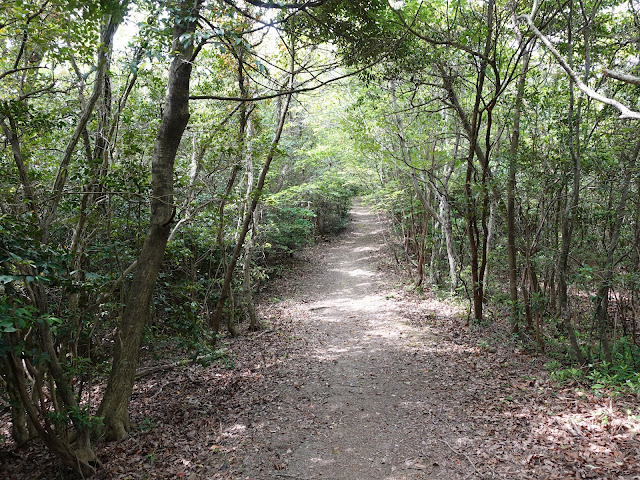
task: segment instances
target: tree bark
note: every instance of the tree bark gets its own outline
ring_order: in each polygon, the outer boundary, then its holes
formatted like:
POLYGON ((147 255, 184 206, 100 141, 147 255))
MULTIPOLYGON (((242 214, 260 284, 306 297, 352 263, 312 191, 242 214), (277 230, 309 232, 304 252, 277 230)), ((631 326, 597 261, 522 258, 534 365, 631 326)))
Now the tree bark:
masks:
POLYGON ((614 256, 618 243, 623 222, 625 215, 624 215, 629 188, 638 156, 640 153, 640 140, 636 144, 625 173, 620 190, 620 198, 615 213, 615 220, 606 254, 601 282, 596 295, 597 300, 595 313, 602 350, 606 362, 612 364, 612 355, 607 333, 608 319, 608 299, 614 272, 615 263, 614 256))
POLYGON ((121 321, 116 333, 114 356, 112 368, 103 400, 98 411, 98 416, 104 417, 104 434, 111 439, 120 439, 126 436, 130 428, 128 407, 135 379, 135 375, 144 328, 149 318, 151 301, 157 277, 163 261, 165 249, 175 211, 173 203, 173 176, 176 154, 189 118, 189 93, 194 47, 192 42, 184 42, 183 36, 195 31, 201 0, 181 2, 180 7, 181 13, 174 26, 172 50, 176 53, 170 66, 164 110, 155 143, 152 165, 152 194, 150 226, 137 262, 137 266, 121 321))
POLYGON ((483 290, 485 297, 489 289, 489 275, 490 265, 489 260, 490 258, 492 245, 495 233, 496 213, 498 200, 492 196, 489 200, 490 203, 489 208, 489 216, 485 238, 485 271, 483 279, 483 290))
POLYGON ((446 167, 444 178, 442 181, 444 190, 439 198, 440 206, 440 213, 443 220, 442 228, 445 241, 449 266, 450 284, 450 290, 453 295, 458 285, 457 259, 455 251, 455 246, 453 234, 453 225, 451 217, 451 207, 449 199, 449 181, 454 171, 461 137, 459 130, 456 134, 456 139, 451 159, 446 167))
MULTIPOLYGON (((249 322, 249 330, 258 330, 260 326, 253 299, 253 294, 251 282, 251 266, 254 248, 254 240, 256 229, 256 216, 254 211, 251 218, 252 230, 246 240, 244 248, 242 294, 249 322)), ((245 146, 245 152, 247 176, 247 203, 246 208, 250 208, 249 201, 253 192, 253 184, 254 180, 253 169, 254 168, 253 161, 252 137, 254 133, 253 128, 253 123, 249 117, 247 123, 245 146)))
MULTIPOLYGON (((513 112, 513 124, 510 142, 507 189, 507 244, 509 275, 510 301, 510 316, 512 332, 517 333, 519 329, 519 314, 517 278, 518 273, 516 243, 515 210, 516 168, 519 145, 521 112, 524 94, 524 89, 526 81, 526 74, 528 69, 530 57, 530 53, 528 50, 524 53, 521 73, 518 79, 516 97, 513 112)), ((519 43, 523 44, 521 38, 519 43)))
POLYGON ((14 119, 10 115, 7 119, 9 123, 7 124, 4 119, 0 119, 0 127, 10 143, 14 159, 21 181, 25 197, 28 202, 28 206, 31 211, 36 211, 36 204, 37 204, 35 192, 31 183, 28 171, 23 158, 22 149, 18 135, 17 126, 14 119))
MULTIPOLYGON (((27 416, 25 408, 20 397, 18 380, 16 379, 16 372, 11 368, 11 364, 7 356, 4 356, 0 359, 1 371, 5 380, 3 383, 0 376, 0 385, 6 392, 9 398, 11 413, 11 434, 18 447, 30 439, 30 433, 27 424, 27 416)), ((21 374, 23 372, 18 372, 17 374, 21 374)))
MULTIPOLYGON (((579 202, 581 170, 580 160, 581 156, 580 138, 581 102, 578 100, 577 111, 575 113, 575 95, 574 78, 572 75, 570 83, 570 97, 568 117, 569 121, 569 148, 573 164, 573 186, 562 216, 562 242, 558 265, 558 294, 561 320, 569 338, 569 342, 578 362, 582 364, 586 363, 578 342, 571 319, 571 313, 569 308, 567 276, 568 262, 575 219, 575 213, 579 202)), ((573 38, 571 24, 569 22, 568 37, 569 66, 573 64, 573 38)), ((573 2, 571 2, 569 16, 570 21, 573 14, 573 2)))

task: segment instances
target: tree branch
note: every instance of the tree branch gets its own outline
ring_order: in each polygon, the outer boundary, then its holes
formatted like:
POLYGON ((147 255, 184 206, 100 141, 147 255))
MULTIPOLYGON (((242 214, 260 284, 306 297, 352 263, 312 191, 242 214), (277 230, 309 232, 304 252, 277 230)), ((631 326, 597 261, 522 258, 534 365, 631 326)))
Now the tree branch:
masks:
POLYGON ((621 103, 615 100, 605 96, 597 92, 583 82, 558 51, 548 38, 544 34, 539 31, 533 22, 531 15, 522 15, 518 17, 518 21, 525 22, 533 33, 549 50, 551 54, 583 93, 595 100, 615 108, 621 113, 619 119, 631 119, 640 120, 640 113, 632 110, 621 103))
POLYGON ((625 82, 633 85, 640 86, 640 77, 639 77, 622 72, 619 72, 606 69, 603 69, 602 72, 605 77, 608 77, 625 82))
POLYGON ((14 73, 22 71, 33 70, 42 68, 44 68, 39 65, 37 66, 15 68, 8 70, 2 73, 0 73, 0 80, 6 76, 7 76, 14 73))
POLYGON ((267 8, 288 9, 302 9, 310 7, 317 7, 322 5, 327 0, 311 0, 306 2, 296 3, 284 3, 273 1, 247 0, 247 4, 248 3, 257 7, 267 8))
POLYGON ((285 91, 251 98, 222 96, 214 95, 196 95, 190 96, 190 100, 217 100, 226 101, 249 102, 259 101, 284 96, 292 95, 298 93, 302 93, 316 90, 336 81, 351 77, 360 73, 372 67, 381 61, 380 59, 361 68, 352 72, 327 80, 319 84, 314 86, 295 89, 285 91))
POLYGON ((49 208, 47 212, 43 217, 42 223, 43 239, 46 240, 48 230, 55 218, 60 200, 62 196, 63 188, 67 181, 69 164, 76 146, 94 110, 94 108, 101 94, 109 64, 108 59, 108 51, 112 48, 113 38, 121 20, 110 16, 103 27, 101 42, 98 52, 97 70, 96 77, 92 94, 84 110, 81 115, 73 133, 66 146, 65 151, 59 165, 52 192, 52 200, 49 208))

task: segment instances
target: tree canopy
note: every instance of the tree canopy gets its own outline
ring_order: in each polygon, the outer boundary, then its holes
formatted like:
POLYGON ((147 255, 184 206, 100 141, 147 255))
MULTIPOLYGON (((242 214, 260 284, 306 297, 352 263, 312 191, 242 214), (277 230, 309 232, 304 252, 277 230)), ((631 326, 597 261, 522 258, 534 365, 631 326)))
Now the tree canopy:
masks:
POLYGON ((2 401, 11 406, 13 439, 20 444, 37 434, 65 465, 87 476, 99 467, 91 444, 97 437, 124 438, 130 429, 128 407, 141 349, 170 350, 211 362, 220 354, 220 336, 237 334, 245 316, 250 329, 261 328, 253 307, 255 292, 281 269, 288 256, 311 242, 339 232, 347 221, 351 198, 360 196, 392 220, 389 248, 415 290, 434 289, 469 301, 468 322, 508 320, 510 331, 542 352, 603 372, 624 371, 616 380, 637 387, 640 382, 637 330, 640 300, 640 176, 638 168, 640 5, 634 0, 502 1, 366 1, 322 0, 305 2, 68 0, 8 1, 0 7, 0 359, 2 401), (99 382, 106 387, 96 399, 92 388, 99 382))

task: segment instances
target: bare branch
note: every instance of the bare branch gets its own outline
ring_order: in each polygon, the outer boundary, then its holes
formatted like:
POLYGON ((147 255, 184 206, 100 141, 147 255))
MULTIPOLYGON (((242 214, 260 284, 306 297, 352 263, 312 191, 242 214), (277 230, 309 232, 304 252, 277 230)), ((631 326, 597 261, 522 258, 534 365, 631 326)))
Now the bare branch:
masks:
POLYGON ((267 8, 286 9, 302 9, 312 7, 317 7, 322 5, 327 0, 313 0, 305 2, 297 3, 283 3, 270 1, 250 0, 246 0, 248 3, 257 7, 267 8))
POLYGON ((640 120, 640 113, 632 110, 621 103, 615 100, 605 96, 597 92, 582 81, 574 70, 570 66, 547 37, 539 31, 533 22, 531 15, 522 15, 518 17, 518 21, 525 22, 533 33, 549 50, 551 54, 583 93, 595 100, 614 107, 621 113, 619 119, 631 119, 640 120))
POLYGON ((309 87, 299 88, 281 92, 249 98, 212 95, 196 95, 190 96, 190 100, 217 100, 226 101, 251 102, 265 100, 283 96, 286 96, 298 93, 302 93, 316 90, 329 84, 358 74, 370 68, 380 62, 382 60, 376 60, 376 61, 352 72, 329 79, 317 85, 309 87))
POLYGON ((476 57, 488 62, 486 55, 452 39, 438 39, 427 35, 417 30, 414 26, 417 19, 418 11, 414 16, 410 25, 403 16, 401 11, 393 7, 390 2, 388 2, 389 6, 399 20, 399 25, 403 26, 406 30, 418 38, 432 45, 443 46, 449 46, 468 53, 474 57, 476 57))
POLYGON ((43 68, 40 66, 31 66, 33 67, 28 67, 14 68, 6 71, 2 73, 0 73, 0 80, 6 76, 17 72, 29 70, 33 70, 43 68))
POLYGON ((604 77, 608 77, 628 83, 633 85, 640 86, 640 77, 639 77, 622 72, 619 72, 606 69, 602 70, 604 77))

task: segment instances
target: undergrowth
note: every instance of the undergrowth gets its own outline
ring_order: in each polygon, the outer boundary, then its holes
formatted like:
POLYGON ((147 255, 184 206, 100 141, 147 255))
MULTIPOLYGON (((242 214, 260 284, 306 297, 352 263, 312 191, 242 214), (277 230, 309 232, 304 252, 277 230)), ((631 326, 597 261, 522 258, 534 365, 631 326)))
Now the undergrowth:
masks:
MULTIPOLYGON (((555 358, 545 363, 545 369, 549 371, 551 379, 560 383, 576 383, 587 386, 597 393, 618 395, 628 393, 636 393, 640 391, 640 347, 636 345, 628 337, 622 337, 612 346, 612 363, 593 361, 582 367, 576 366, 568 366, 555 358)), ((587 357, 592 359, 598 358, 598 351, 594 348, 587 357)))

